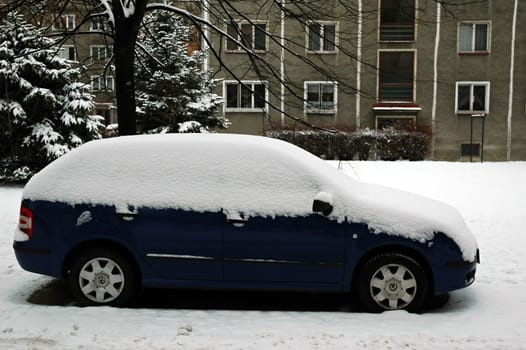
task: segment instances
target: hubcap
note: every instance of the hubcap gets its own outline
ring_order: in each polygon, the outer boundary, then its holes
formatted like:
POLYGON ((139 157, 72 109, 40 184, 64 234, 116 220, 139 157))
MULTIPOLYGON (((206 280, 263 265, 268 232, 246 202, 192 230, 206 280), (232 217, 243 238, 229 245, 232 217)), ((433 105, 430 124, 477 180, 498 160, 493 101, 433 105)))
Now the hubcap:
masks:
POLYGON ((109 283, 109 277, 107 274, 103 273, 99 273, 95 275, 95 277, 94 281, 97 288, 105 288, 109 283))
POLYGON ((381 267, 374 273, 370 281, 370 292, 373 299, 380 307, 390 310, 402 309, 412 302, 417 292, 417 283, 416 279, 411 271, 403 265, 395 264, 389 264, 381 267))
POLYGON ((107 303, 117 298, 123 291, 125 281, 123 272, 119 265, 109 258, 104 258, 100 257, 89 260, 82 268, 79 275, 79 285, 82 292, 89 300, 98 303, 107 303))

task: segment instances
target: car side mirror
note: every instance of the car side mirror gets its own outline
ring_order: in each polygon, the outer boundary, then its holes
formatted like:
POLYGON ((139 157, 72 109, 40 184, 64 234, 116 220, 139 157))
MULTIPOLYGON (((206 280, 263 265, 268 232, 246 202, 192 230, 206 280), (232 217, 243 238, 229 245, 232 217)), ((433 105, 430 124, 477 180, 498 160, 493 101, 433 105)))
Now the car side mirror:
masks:
POLYGON ((326 216, 330 215, 330 214, 333 210, 333 206, 329 203, 318 199, 314 199, 312 209, 314 213, 321 213, 326 216))

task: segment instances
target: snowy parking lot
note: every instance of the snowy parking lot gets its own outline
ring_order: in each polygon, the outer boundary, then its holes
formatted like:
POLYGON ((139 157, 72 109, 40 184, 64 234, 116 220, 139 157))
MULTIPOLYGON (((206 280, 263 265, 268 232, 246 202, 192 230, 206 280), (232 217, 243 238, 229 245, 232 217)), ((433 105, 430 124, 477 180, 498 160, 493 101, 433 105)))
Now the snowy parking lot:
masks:
POLYGON ((23 271, 16 262, 12 248, 13 231, 17 223, 22 187, 0 186, 0 349, 274 349, 526 349, 526 204, 526 162, 492 163, 400 162, 330 162, 349 175, 361 181, 381 184, 417 193, 443 201, 459 209, 479 242, 481 260, 475 284, 466 289, 451 293, 450 299, 444 307, 418 315, 403 311, 369 314, 358 312, 345 300, 345 296, 212 292, 203 293, 156 291, 147 291, 135 308, 121 309, 105 307, 81 308, 74 306, 64 284, 50 278, 23 271))

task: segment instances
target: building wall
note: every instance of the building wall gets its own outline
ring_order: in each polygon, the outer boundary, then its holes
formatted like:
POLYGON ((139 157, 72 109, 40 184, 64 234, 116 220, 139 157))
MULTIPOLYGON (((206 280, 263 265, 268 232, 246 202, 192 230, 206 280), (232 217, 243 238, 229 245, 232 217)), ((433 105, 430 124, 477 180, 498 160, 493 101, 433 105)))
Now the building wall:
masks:
POLYGON ((506 159, 507 149, 507 121, 509 88, 511 33, 513 9, 508 6, 496 5, 496 2, 490 2, 485 6, 475 5, 457 7, 454 14, 444 13, 442 19, 440 48, 438 57, 439 63, 439 80, 436 137, 436 150, 435 157, 439 159, 458 160, 460 144, 470 142, 471 136, 471 126, 473 122, 473 142, 482 142, 482 118, 472 119, 471 115, 457 115, 454 110, 455 92, 455 81, 490 81, 490 109, 488 114, 484 119, 484 159, 491 160, 501 160, 506 159), (489 20, 491 24, 490 52, 486 55, 463 55, 457 53, 457 43, 458 19, 475 20, 489 20))
MULTIPOLYGON (((379 42, 379 1, 362 1, 361 74, 357 75, 358 35, 358 21, 356 17, 337 18, 343 11, 336 1, 320 1, 328 17, 338 21, 339 31, 344 38, 339 42, 347 53, 313 55, 306 52, 305 47, 294 43, 306 43, 306 24, 290 17, 285 18, 287 46, 284 62, 287 91, 285 95, 285 109, 288 115, 319 126, 352 129, 357 128, 375 128, 377 116, 413 116, 419 126, 433 131, 433 147, 429 157, 436 160, 466 161, 473 157, 461 156, 461 144, 466 143, 481 143, 484 135, 483 160, 526 160, 525 69, 521 63, 526 60, 525 32, 526 8, 518 6, 515 49, 514 89, 510 113, 509 105, 510 87, 510 72, 514 7, 514 0, 504 3, 491 0, 441 9, 439 19, 435 0, 416 0, 416 40, 408 42, 379 42), (415 54, 415 97, 410 108, 401 108, 402 104, 387 104, 394 109, 386 111, 372 110, 378 103, 378 61, 382 51, 409 51, 415 54), (304 81, 326 81, 326 76, 304 62, 304 57, 331 70, 339 78, 337 112, 332 115, 305 114, 302 102, 304 81), (456 82, 469 82, 489 82, 489 113, 482 118, 455 113, 456 82), (491 27, 489 53, 458 54, 458 41, 459 21, 488 21, 491 27), (359 80, 361 85, 359 99, 353 89, 359 80), (437 33, 440 39, 436 48, 437 33), (434 98, 434 86, 438 89, 434 98)), ((297 127, 298 123, 287 117, 282 124, 281 112, 270 107, 267 113, 225 113, 232 122, 230 132, 262 133, 266 128, 297 127)), ((279 37, 281 27, 280 12, 276 7, 258 7, 258 1, 243 4, 249 17, 257 7, 257 20, 268 20, 268 31, 279 37)), ((246 54, 226 54, 222 51, 222 58, 241 79, 258 79, 257 75, 246 63, 246 54)), ((280 63, 280 46, 271 42, 268 52, 262 55, 279 71, 280 63)), ((220 69, 217 60, 210 60, 216 77, 232 79, 231 75, 220 69)), ((279 80, 268 73, 264 79, 279 92, 279 80)), ((279 94, 269 97, 270 105, 280 106, 279 94)), ((358 9, 358 0, 353 7, 358 9)))
POLYGON ((510 160, 526 160, 526 68, 525 64, 526 60, 526 6, 519 0, 518 1, 519 5, 517 11, 517 25, 515 43, 515 66, 513 90, 514 91, 512 109, 511 132, 511 141, 510 160))

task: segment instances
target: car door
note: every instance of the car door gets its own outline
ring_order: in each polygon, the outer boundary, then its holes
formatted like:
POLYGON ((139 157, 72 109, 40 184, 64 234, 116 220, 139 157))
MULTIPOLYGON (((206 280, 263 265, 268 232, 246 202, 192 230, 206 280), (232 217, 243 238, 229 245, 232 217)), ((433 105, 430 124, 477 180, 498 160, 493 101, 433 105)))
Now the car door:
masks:
POLYGON ((122 220, 121 224, 127 226, 128 233, 132 235, 135 247, 139 250, 142 257, 146 263, 160 279, 179 280, 222 280, 221 226, 222 214, 218 212, 201 212, 171 209, 140 208, 136 211, 116 211, 122 220))
POLYGON ((329 219, 321 215, 314 214, 304 217, 256 217, 244 218, 240 215, 226 215, 223 230, 224 277, 225 281, 249 281, 257 283, 302 284, 335 285, 340 284, 343 276, 346 251, 346 225, 329 219))

